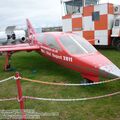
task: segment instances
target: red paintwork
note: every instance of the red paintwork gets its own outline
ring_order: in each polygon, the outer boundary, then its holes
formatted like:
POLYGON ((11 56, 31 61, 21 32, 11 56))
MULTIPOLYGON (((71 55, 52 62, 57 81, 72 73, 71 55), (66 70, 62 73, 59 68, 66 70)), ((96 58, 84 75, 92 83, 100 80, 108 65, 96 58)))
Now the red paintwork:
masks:
POLYGON ((68 52, 67 51, 60 42, 59 39, 63 34, 73 34, 71 33, 56 33, 58 32, 50 33, 44 33, 45 35, 46 36, 50 34, 55 37, 56 40, 59 45, 62 49, 62 50, 57 52, 55 49, 51 49, 45 44, 41 44, 37 39, 37 35, 32 27, 32 26, 28 20, 27 21, 29 41, 29 44, 15 45, 1 46, 0 45, 0 50, 1 52, 16 51, 25 51, 34 50, 38 52, 42 55, 55 62, 63 66, 71 69, 81 73, 81 75, 85 78, 95 82, 99 81, 99 70, 100 66, 109 64, 111 63, 108 59, 98 52, 85 54, 79 55, 73 55, 68 52), (54 57, 57 57, 60 56, 62 57, 58 59, 54 57), (52 56, 48 55, 47 52, 50 54, 54 55, 52 56), (43 51, 44 49, 45 53, 43 51))

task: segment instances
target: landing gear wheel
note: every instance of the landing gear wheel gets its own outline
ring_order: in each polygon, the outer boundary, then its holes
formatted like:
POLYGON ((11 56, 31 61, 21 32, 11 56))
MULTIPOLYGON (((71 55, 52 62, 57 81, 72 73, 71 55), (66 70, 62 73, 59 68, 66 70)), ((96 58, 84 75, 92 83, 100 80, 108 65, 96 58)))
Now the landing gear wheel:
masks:
POLYGON ((113 38, 112 41, 112 45, 113 47, 117 47, 117 45, 119 41, 119 39, 117 38, 113 38))
POLYGON ((119 50, 120 52, 120 40, 119 43, 117 45, 117 50, 119 50))
POLYGON ((5 71, 11 71, 11 66, 12 65, 8 64, 5 69, 5 71))
POLYGON ((89 83, 93 83, 94 82, 90 80, 85 78, 85 79, 81 82, 85 84, 89 83))
POLYGON ((94 82, 88 79, 86 79, 87 83, 92 83, 94 82))

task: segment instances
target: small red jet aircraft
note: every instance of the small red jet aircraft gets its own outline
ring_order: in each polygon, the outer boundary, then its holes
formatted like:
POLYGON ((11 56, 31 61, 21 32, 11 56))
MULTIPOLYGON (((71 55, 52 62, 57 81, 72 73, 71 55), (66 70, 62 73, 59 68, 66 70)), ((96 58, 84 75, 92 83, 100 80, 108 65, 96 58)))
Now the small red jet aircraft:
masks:
POLYGON ((7 54, 6 59, 5 70, 9 69, 10 67, 9 60, 12 54, 12 53, 20 51, 35 51, 39 53, 43 56, 65 67, 69 68, 73 70, 81 73, 82 77, 92 82, 98 82, 100 79, 100 77, 120 77, 120 69, 116 66, 109 60, 95 49, 89 42, 82 37, 80 37, 77 35, 72 33, 68 33, 58 32, 36 34, 35 31, 32 26, 28 19, 27 18, 28 36, 28 43, 14 45, 0 46, 0 52, 6 52, 7 54))

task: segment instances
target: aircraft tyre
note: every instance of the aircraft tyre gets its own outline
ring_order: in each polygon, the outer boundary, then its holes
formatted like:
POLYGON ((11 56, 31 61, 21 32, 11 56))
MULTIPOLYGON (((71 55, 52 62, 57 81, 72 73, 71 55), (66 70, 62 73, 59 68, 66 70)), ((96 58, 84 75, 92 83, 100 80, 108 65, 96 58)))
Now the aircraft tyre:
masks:
POLYGON ((84 78, 83 83, 92 83, 94 82, 88 79, 84 78))
POLYGON ((120 39, 117 45, 117 50, 119 50, 120 52, 120 39))

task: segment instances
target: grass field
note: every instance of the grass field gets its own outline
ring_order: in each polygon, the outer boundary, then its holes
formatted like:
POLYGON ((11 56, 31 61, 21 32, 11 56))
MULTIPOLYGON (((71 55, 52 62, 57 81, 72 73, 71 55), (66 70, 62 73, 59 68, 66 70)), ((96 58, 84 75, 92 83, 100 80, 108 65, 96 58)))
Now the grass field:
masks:
MULTIPOLYGON (((35 109, 35 111, 40 112, 48 112, 46 113, 56 112, 60 115, 59 116, 53 117, 41 117, 41 120, 120 120, 120 95, 116 96, 97 100, 84 101, 74 102, 50 102, 44 101, 26 100, 25 103, 25 108, 28 109, 35 109)), ((12 57, 12 65, 15 69, 16 70, 12 72, 4 72, 3 69, 4 61, 4 57, 0 57, 0 79, 6 78, 10 76, 14 75, 15 71, 16 71, 19 71, 22 75, 23 76, 28 78, 41 80, 44 81, 62 82, 67 83, 81 83, 79 82, 83 80, 82 79, 79 73, 73 71, 62 67, 42 57, 36 53, 32 52, 32 53, 21 52, 16 54, 12 57)), ((103 85, 90 86, 84 87, 74 87, 56 86, 40 85, 42 84, 33 83, 25 81, 22 81, 22 85, 23 91, 24 96, 47 97, 45 98, 77 98, 95 96, 106 94, 118 91, 120 90, 120 82, 118 81, 112 83, 108 83, 103 85)), ((15 81, 9 81, 2 84, 0 84, 0 98, 13 97, 17 96, 17 91, 15 81)), ((114 63, 120 68, 120 52, 111 49, 109 50, 100 50, 100 52, 104 54, 106 56, 114 63)), ((0 109, 3 110, 19 109, 19 105, 17 101, 13 102, 0 102, 0 109)))

